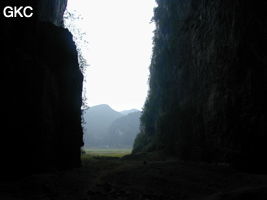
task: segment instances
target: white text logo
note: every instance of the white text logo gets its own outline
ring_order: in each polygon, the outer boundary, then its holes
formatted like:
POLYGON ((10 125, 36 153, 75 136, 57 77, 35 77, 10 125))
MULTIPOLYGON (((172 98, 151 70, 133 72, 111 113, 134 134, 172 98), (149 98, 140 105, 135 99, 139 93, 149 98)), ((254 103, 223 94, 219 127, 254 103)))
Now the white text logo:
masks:
POLYGON ((18 7, 14 6, 15 7, 7 6, 6 6, 3 11, 4 16, 7 18, 11 18, 22 17, 20 18, 24 17, 29 18, 33 16, 33 8, 30 6, 23 7, 23 6, 18 7))

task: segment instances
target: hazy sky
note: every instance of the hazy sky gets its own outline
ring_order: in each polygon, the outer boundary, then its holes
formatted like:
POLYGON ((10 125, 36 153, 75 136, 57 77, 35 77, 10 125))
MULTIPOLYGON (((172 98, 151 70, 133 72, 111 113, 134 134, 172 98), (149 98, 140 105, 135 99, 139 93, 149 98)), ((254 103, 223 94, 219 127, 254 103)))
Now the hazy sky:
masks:
POLYGON ((87 34, 84 37, 89 43, 83 47, 83 53, 85 58, 90 66, 87 69, 85 86, 88 106, 100 104, 108 104, 117 111, 134 108, 141 109, 147 96, 148 84, 149 68, 152 51, 152 40, 154 27, 154 23, 150 23, 153 15, 153 9, 156 5, 155 0, 68 0, 68 11, 73 12, 73 10, 82 15, 83 19, 76 21, 75 26, 87 34))

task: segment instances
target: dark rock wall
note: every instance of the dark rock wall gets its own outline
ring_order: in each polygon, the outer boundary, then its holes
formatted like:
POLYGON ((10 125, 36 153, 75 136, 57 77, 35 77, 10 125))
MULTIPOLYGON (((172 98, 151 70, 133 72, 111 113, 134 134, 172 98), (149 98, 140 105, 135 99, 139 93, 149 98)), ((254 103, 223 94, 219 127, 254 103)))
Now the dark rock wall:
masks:
POLYGON ((62 26, 63 24, 63 16, 67 6, 67 0, 40 0, 38 4, 38 18, 39 20, 52 23, 57 26, 62 26))
POLYGON ((1 85, 3 88, 1 98, 2 103, 1 118, 0 161, 5 176, 11 174, 15 175, 47 170, 69 168, 80 166, 80 148, 83 144, 82 137, 81 118, 82 90, 83 76, 79 68, 77 53, 75 44, 69 31, 63 28, 55 26, 52 22, 42 22, 38 20, 37 1, 13 1, 14 5, 33 5, 35 13, 34 17, 27 19, 11 19, 1 18, 0 40, 1 46, 1 52, 0 56, 1 64, 1 85))
POLYGON ((267 74, 266 70, 267 60, 266 53, 267 27, 265 12, 267 7, 265 2, 253 2, 246 0, 201 0, 197 1, 191 0, 177 0, 173 1, 157 0, 158 6, 155 10, 156 29, 155 33, 153 55, 150 70, 150 90, 141 119, 142 121, 141 132, 136 139, 135 143, 134 152, 162 150, 175 154, 181 159, 214 162, 229 162, 248 169, 266 170, 266 165, 263 165, 267 148, 266 121, 267 74))

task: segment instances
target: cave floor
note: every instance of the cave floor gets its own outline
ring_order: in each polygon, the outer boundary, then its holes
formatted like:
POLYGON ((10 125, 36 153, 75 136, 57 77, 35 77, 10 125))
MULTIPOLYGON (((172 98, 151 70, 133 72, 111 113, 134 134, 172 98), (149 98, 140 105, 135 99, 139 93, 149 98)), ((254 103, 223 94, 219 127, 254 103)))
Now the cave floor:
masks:
POLYGON ((240 199, 244 200, 251 199, 255 200, 260 199, 267 199, 267 175, 247 174, 230 169, 225 166, 218 166, 177 161, 172 159, 160 160, 148 160, 144 158, 132 159, 127 158, 123 159, 108 157, 92 157, 83 160, 83 167, 78 169, 43 174, 33 175, 14 181, 0 181, 0 199, 3 200, 91 200, 129 200, 164 200, 195 199, 220 200, 227 199, 240 199))

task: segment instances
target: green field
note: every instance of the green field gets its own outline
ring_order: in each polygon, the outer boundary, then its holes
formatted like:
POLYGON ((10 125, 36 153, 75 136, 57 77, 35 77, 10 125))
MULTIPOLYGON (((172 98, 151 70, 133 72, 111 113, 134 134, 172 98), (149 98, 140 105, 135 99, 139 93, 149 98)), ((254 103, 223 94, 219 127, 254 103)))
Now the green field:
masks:
POLYGON ((122 157, 131 153, 132 149, 97 149, 93 148, 91 149, 84 149, 86 155, 87 155, 95 157, 118 157, 116 158, 122 157))

